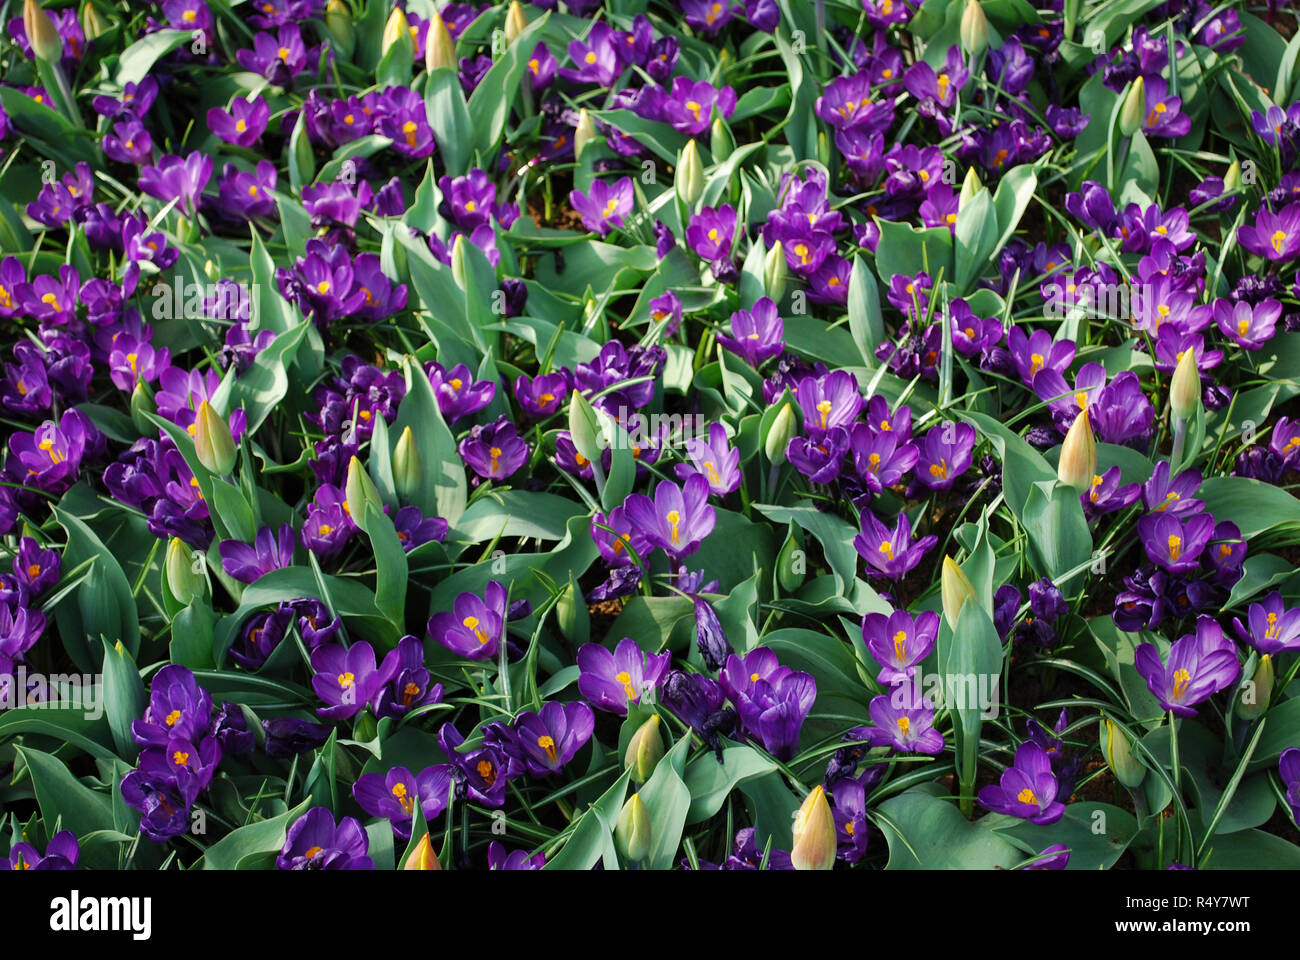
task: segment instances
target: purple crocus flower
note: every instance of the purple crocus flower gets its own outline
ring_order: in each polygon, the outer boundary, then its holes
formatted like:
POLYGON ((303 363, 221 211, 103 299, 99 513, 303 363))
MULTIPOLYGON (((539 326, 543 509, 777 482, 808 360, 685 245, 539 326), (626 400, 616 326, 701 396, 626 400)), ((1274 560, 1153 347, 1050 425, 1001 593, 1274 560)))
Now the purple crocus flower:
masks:
POLYGON ((1286 790, 1286 798, 1291 808, 1293 820, 1300 821, 1300 748, 1290 747, 1283 751, 1279 759, 1279 774, 1286 790))
POLYGON ((1121 484, 1122 473, 1120 467, 1116 465, 1093 477, 1088 490, 1079 496, 1086 514, 1090 519, 1124 509, 1137 501, 1142 492, 1142 486, 1136 483, 1125 485, 1121 484))
POLYGON ((593 83, 603 87, 610 87, 624 68, 624 60, 612 28, 605 21, 597 21, 591 28, 584 40, 570 41, 568 51, 576 67, 559 70, 562 77, 577 83, 593 83))
POLYGON ((483 479, 503 480, 517 472, 528 459, 529 446, 518 434, 514 423, 503 416, 494 422, 483 426, 475 425, 457 447, 465 463, 483 479))
POLYGON ((243 97, 235 97, 231 103, 230 109, 211 108, 207 115, 208 125, 212 132, 225 142, 243 147, 251 147, 259 141, 266 129, 270 115, 270 108, 261 96, 249 100, 243 97))
POLYGON ((414 776, 408 768, 400 766, 390 769, 387 774, 371 773, 362 774, 353 785, 353 795, 360 807, 370 815, 390 820, 394 833, 405 842, 410 840, 416 803, 419 804, 426 823, 432 822, 445 811, 451 796, 450 765, 443 764, 426 768, 414 776))
POLYGON ((1300 649, 1300 608, 1287 610, 1281 592, 1274 590, 1259 603, 1250 604, 1247 614, 1247 623, 1244 627, 1240 619, 1234 618, 1233 623, 1238 635, 1263 655, 1275 656, 1282 651, 1300 649))
POLYGON ((141 746, 164 746, 173 738, 192 740, 202 737, 208 730, 212 709, 212 699, 209 693, 199 686, 192 672, 184 666, 170 664, 158 670, 151 682, 149 703, 142 718, 133 722, 131 729, 133 739, 141 746))
POLYGON ((835 130, 854 130, 868 135, 882 133, 892 122, 894 113, 892 100, 871 96, 871 76, 864 72, 851 75, 837 77, 827 84, 823 93, 814 104, 814 112, 835 130))
POLYGON ((716 109, 717 115, 724 119, 730 117, 734 111, 737 99, 734 89, 729 86, 717 89, 705 81, 693 82, 689 77, 675 77, 670 94, 662 104, 663 118, 679 132, 694 137, 702 134, 709 129, 716 109))
POLYGON ((1192 498, 1202 483, 1201 471, 1191 468, 1183 471, 1171 481, 1169 461, 1157 462, 1151 478, 1142 485, 1142 501, 1148 511, 1166 513, 1172 516, 1181 517, 1200 512, 1204 507, 1203 501, 1192 498))
POLYGON ((784 324, 774 301, 768 297, 763 297, 755 302, 752 310, 738 310, 731 315, 731 335, 718 333, 716 339, 721 346, 744 359, 753 367, 757 369, 767 360, 779 355, 784 348, 784 324))
POLYGON ((275 862, 279 870, 372 870, 375 866, 368 855, 369 837, 357 818, 344 817, 336 824, 334 817, 325 807, 313 807, 289 827, 284 845, 275 862))
POLYGON ((491 807, 500 807, 505 801, 505 788, 510 775, 507 769, 510 762, 498 744, 484 738, 481 747, 467 751, 460 750, 465 738, 449 721, 439 729, 438 737, 439 745, 451 761, 450 775, 455 785, 455 795, 458 799, 467 797, 491 807))
POLYGON ((876 678, 879 683, 889 685, 911 679, 920 663, 932 652, 938 635, 939 615, 932 611, 924 611, 914 618, 904 609, 897 609, 889 615, 870 613, 864 615, 861 625, 862 638, 868 652, 882 667, 876 678))
POLYGON ((528 71, 526 77, 534 93, 544 91, 553 83, 557 69, 557 61, 544 42, 539 42, 526 64, 528 71))
POLYGON ((1193 707, 1236 682, 1240 674, 1240 666, 1234 645, 1224 637, 1222 629, 1212 617, 1202 615, 1197 618, 1195 633, 1185 635, 1171 645, 1167 665, 1162 662, 1154 644, 1145 642, 1135 649, 1134 665, 1164 708, 1179 716, 1195 716, 1197 712, 1193 707))
POLYGON ((1182 522, 1179 517, 1166 513, 1150 513, 1138 520, 1137 531, 1150 561, 1172 574, 1188 573, 1196 569, 1201 555, 1213 535, 1215 523, 1213 517, 1205 513, 1194 514, 1182 522))
POLYGON ((1052 771, 1050 757, 1041 745, 1031 740, 1020 745, 1016 752, 1013 765, 1004 771, 999 785, 988 785, 981 789, 977 799, 980 804, 991 811, 1028 820, 1039 825, 1055 823, 1064 815, 1065 805, 1056 799, 1058 792, 1058 782, 1052 771))
POLYGON ((213 161, 212 157, 195 150, 184 158, 171 154, 166 155, 155 165, 142 167, 138 179, 138 186, 144 192, 164 202, 179 200, 181 208, 192 215, 196 209, 197 198, 210 179, 213 161))
POLYGON ((956 423, 946 421, 928 431, 918 446, 919 456, 916 475, 918 481, 931 490, 946 490, 951 488, 956 479, 963 475, 970 466, 975 439, 974 427, 964 422, 956 423))
POLYGON ((524 413, 531 418, 541 420, 551 416, 559 410, 561 404, 571 389, 571 376, 566 369, 551 374, 539 374, 535 379, 523 374, 513 382, 513 392, 524 413))
POLYGON ((869 714, 875 726, 871 728, 855 728, 849 732, 869 740, 875 746, 888 746, 900 752, 936 755, 942 752, 945 742, 944 737, 933 727, 934 711, 927 699, 916 696, 911 686, 905 685, 894 688, 893 694, 874 697, 868 705, 869 714))
POLYGON ((729 655, 717 680, 737 709, 745 731, 762 743, 765 749, 779 760, 787 761, 792 758, 798 745, 801 727, 816 698, 816 683, 811 675, 780 665, 774 652, 769 648, 759 646, 748 652, 743 659, 733 654, 729 655))
POLYGON ((1270 298, 1254 306, 1245 302, 1233 303, 1226 299, 1217 299, 1213 305, 1214 320, 1223 334, 1242 348, 1248 350, 1258 350, 1274 336, 1282 308, 1279 302, 1270 298))
POLYGON ((803 413, 805 433, 816 439, 835 427, 846 427, 856 419, 864 404, 856 379, 852 373, 844 370, 834 370, 821 377, 806 377, 798 383, 795 394, 803 413))
POLYGON ((611 186, 607 181, 599 179, 593 181, 587 194, 575 189, 570 192, 570 203, 574 210, 581 214, 584 227, 604 237, 615 227, 622 227, 633 208, 633 187, 631 178, 625 176, 611 186))
POLYGON ((661 481, 657 487, 654 499, 642 494, 631 494, 624 503, 624 510, 628 519, 653 546, 663 548, 672 558, 680 558, 694 553, 701 541, 711 533, 716 523, 716 511, 708 501, 710 490, 708 478, 698 473, 686 479, 681 487, 669 480, 661 481))
POLYGON ((253 546, 234 540, 223 540, 218 547, 225 572, 240 583, 252 583, 273 570, 291 566, 295 536, 291 524, 283 524, 277 532, 267 525, 259 529, 253 546))
POLYGON ((244 69, 267 78, 276 87, 289 87, 296 76, 307 66, 308 52, 297 23, 281 25, 275 37, 268 32, 258 33, 254 38, 254 50, 241 49, 236 52, 236 60, 244 69))
POLYGON ((1026 386, 1031 386, 1036 375, 1043 370, 1052 370, 1063 376, 1074 359, 1076 347, 1073 341, 1065 340, 1054 342, 1051 334, 1044 330, 1039 330, 1027 335, 1022 327, 1014 326, 1008 331, 1008 347, 1022 380, 1026 386))
POLYGON ((1255 225, 1238 227, 1238 240, 1242 247, 1254 254, 1272 261, 1283 262, 1294 259, 1300 252, 1300 203, 1290 203, 1275 214, 1265 206, 1261 206, 1256 215, 1255 225))
POLYGON ((717 208, 705 207, 697 214, 692 217, 686 231, 686 240, 691 249, 704 260, 710 262, 720 261, 729 257, 737 224, 737 213, 731 205, 727 204, 717 208))
POLYGON ((398 664, 396 651, 392 652, 377 666, 374 648, 366 641, 356 641, 349 649, 335 643, 318 646, 311 656, 311 665, 314 672, 311 684, 317 695, 327 706, 316 709, 319 716, 333 721, 346 719, 360 712, 395 675, 398 664))
POLYGON ((505 846, 498 841, 494 840, 489 844, 488 855, 489 870, 533 871, 542 869, 545 865, 546 861, 544 852, 539 852, 530 856, 527 850, 516 850, 507 852, 505 846))
POLYGON ((686 442, 686 450, 691 462, 677 465, 676 472, 679 479, 686 479, 695 474, 706 476, 712 494, 723 496, 738 489, 743 478, 739 468, 739 449, 729 446, 725 429, 719 421, 710 424, 707 441, 698 437, 691 437, 686 442))
POLYGON ((240 628, 235 640, 227 653, 232 661, 248 670, 259 670, 275 651, 284 638, 293 619, 293 608, 287 603, 281 602, 272 610, 255 613, 240 628))
POLYGON ((435 361, 426 362, 425 368, 437 399, 440 411, 449 424, 453 424, 463 417, 471 415, 487 407, 495 397, 496 384, 490 381, 476 381, 465 364, 458 364, 449 371, 435 361))
POLYGON ((153 158, 153 144, 151 136, 138 119, 130 118, 123 122, 115 123, 112 132, 104 135, 101 145, 106 156, 118 162, 142 166, 153 158))
POLYGON ((0 656, 11 661, 20 661, 35 644, 40 637, 46 624, 45 613, 22 606, 11 607, 8 603, 0 603, 0 656))
MULTIPOLYGON (((889 428, 887 404, 878 395, 873 397, 869 409, 879 401, 884 407, 884 428, 874 429, 867 423, 855 423, 850 434, 850 447, 857 475, 871 493, 878 495, 886 488, 894 486, 917 464, 920 454, 916 446, 906 441, 906 432, 889 428)), ((910 415, 906 427, 910 432, 910 415)))
POLYGON ((489 581, 482 598, 472 593, 461 593, 453 603, 453 610, 436 613, 427 623, 428 634, 455 654, 477 661, 490 660, 496 657, 506 618, 506 589, 498 581, 489 581))
POLYGON ((61 567, 61 556, 57 551, 50 549, 43 549, 37 541, 30 537, 21 537, 12 565, 15 579, 29 590, 33 596, 38 596, 59 581, 61 567))
POLYGON ((328 740, 333 730, 332 726, 292 717, 280 717, 262 721, 267 756, 273 759, 289 759, 297 755, 319 748, 328 740))
POLYGON ((1182 99, 1178 97, 1168 97, 1168 83, 1160 76, 1147 76, 1144 81, 1146 104, 1146 115, 1142 129, 1147 136, 1177 138, 1187 134, 1191 127, 1191 117, 1181 111, 1182 99))
POLYGON ((10 870, 75 870, 80 852, 76 836, 71 831, 63 830, 55 834, 50 840, 43 855, 38 852, 34 846, 25 842, 16 842, 10 850, 8 857, 8 865, 10 870))
POLYGON ((579 691, 593 706, 623 716, 627 715, 629 703, 642 703, 643 696, 656 688, 670 664, 672 655, 669 651, 659 654, 646 654, 631 638, 623 638, 613 652, 599 643, 585 643, 578 651, 577 662, 580 672, 578 683, 579 691))
POLYGON ((911 521, 905 513, 900 513, 895 527, 892 531, 883 524, 871 510, 863 510, 861 517, 861 532, 853 540, 854 547, 876 574, 896 581, 900 580, 918 564, 924 555, 938 543, 938 536, 930 535, 912 543, 911 521))
POLYGON ((594 729, 594 713, 589 705, 581 700, 567 703, 551 701, 544 704, 539 712, 521 711, 511 728, 495 723, 494 733, 501 738, 502 747, 517 769, 534 777, 545 777, 562 769, 590 739, 594 729))

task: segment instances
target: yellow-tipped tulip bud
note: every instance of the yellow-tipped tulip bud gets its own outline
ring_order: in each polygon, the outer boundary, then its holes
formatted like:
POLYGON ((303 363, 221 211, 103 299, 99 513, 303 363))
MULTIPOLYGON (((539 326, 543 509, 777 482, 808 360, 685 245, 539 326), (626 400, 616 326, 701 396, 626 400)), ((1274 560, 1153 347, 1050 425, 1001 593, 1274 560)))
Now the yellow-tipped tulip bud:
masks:
POLYGON ((204 399, 197 410, 194 428, 195 452, 201 464, 212 473, 224 476, 233 470, 236 460, 236 449, 227 421, 204 399))
POLYGON ((184 605, 188 605, 197 597, 202 595, 204 580, 203 576, 195 571, 193 562, 194 550, 178 538, 173 537, 168 546, 165 557, 164 567, 168 588, 176 599, 184 605))
POLYGON ((346 4, 341 0, 329 0, 325 9, 325 24, 338 50, 346 60, 350 60, 355 47, 355 30, 351 14, 346 4))
POLYGON ((458 62, 453 39, 440 14, 435 11, 430 20, 426 41, 426 69, 430 72, 443 68, 456 68, 458 62))
POLYGON ((628 860, 633 862, 643 860, 649 851, 651 840, 651 825, 648 810, 637 794, 633 794, 624 805, 615 826, 614 835, 617 850, 628 860))
POLYGON ((1145 85, 1143 77, 1139 76, 1130 86, 1120 111, 1119 120, 1119 128, 1122 135, 1131 136, 1141 127, 1146 114, 1145 85))
POLYGON ((791 860, 796 870, 830 870, 835 863, 837 844, 837 835, 831 810, 822 787, 819 783, 807 796, 795 816, 793 827, 793 845, 791 851, 791 860))
POLYGON ((700 197, 704 188, 704 173, 696 142, 692 138, 682 149, 679 154, 676 167, 674 185, 678 197, 689 207, 693 207, 700 197))
POLYGON ((771 422, 767 435, 764 439, 764 451, 770 462, 775 465, 783 464, 786 459, 786 449, 791 439, 796 435, 798 427, 795 415, 790 403, 786 402, 771 422))
POLYGON ((782 299, 788 274, 788 266, 782 241, 777 239, 765 256, 763 274, 765 291, 769 297, 778 302, 782 299))
POLYGON ((504 27, 504 34, 508 45, 513 44, 518 37, 528 26, 528 21, 525 13, 518 0, 512 0, 508 10, 504 27))
POLYGON ((950 626, 955 629, 962 610, 967 601, 979 602, 978 595, 970 579, 950 556, 945 556, 942 564, 941 577, 941 597, 944 614, 950 626))
POLYGON ((351 517, 360 524, 364 523, 368 504, 382 510, 382 503, 376 487, 365 468, 357 457, 353 456, 350 460, 345 485, 346 500, 351 517))
POLYGON ((989 23, 978 0, 967 0, 960 23, 960 37, 962 48, 973 57, 978 57, 988 46, 989 23))
POLYGON ((1090 488, 1097 470, 1097 451, 1095 438, 1090 423, 1088 411, 1084 409, 1077 415, 1063 442, 1058 465, 1058 478, 1061 483, 1082 493, 1090 488))
POLYGON ((639 783, 647 782, 657 764, 664 754, 664 746, 659 729, 660 719, 659 714, 654 714, 637 729, 630 740, 624 756, 624 769, 630 772, 632 779, 639 783))
POLYGON ((715 117, 711 126, 711 138, 710 147, 715 163, 720 163, 729 158, 734 151, 736 146, 734 138, 726 122, 720 117, 715 117))
POLYGON ((967 206, 967 204, 984 188, 973 165, 968 171, 963 183, 959 198, 959 211, 967 206))
POLYGON ((429 833, 426 832, 405 862, 403 870, 441 870, 442 868, 436 854, 433 850, 429 833))
POLYGON ((1234 160, 1230 165, 1223 178, 1224 184, 1224 194, 1228 193, 1240 188, 1242 184, 1242 174, 1240 165, 1238 161, 1234 160))
POLYGON ((381 43, 381 54, 387 54, 394 45, 410 35, 410 25, 402 8, 395 6, 386 24, 381 43))
POLYGON ((1253 676, 1242 684, 1236 702, 1236 713, 1244 719, 1254 719, 1260 716, 1267 710, 1270 703, 1275 679, 1274 665, 1270 655, 1264 654, 1260 658, 1253 676))
POLYGON ((80 20, 83 32, 87 42, 93 41, 104 33, 109 27, 91 2, 86 2, 82 8, 80 20))
POLYGON ((1126 734, 1109 719, 1103 719, 1100 726, 1100 745, 1106 761, 1115 777, 1129 789, 1135 789, 1141 785, 1147 773, 1146 767, 1134 756, 1130 742, 1126 734))
POLYGON ((393 449, 392 464, 395 491, 401 499, 408 500, 419 490, 422 480, 422 464, 411 427, 406 426, 393 449))
POLYGON ((1170 386, 1170 401, 1172 414, 1176 421, 1184 421, 1193 416, 1200 403, 1200 392, 1201 382, 1194 349, 1187 346, 1179 358, 1170 386))
POLYGON ((575 388, 570 397, 569 428, 571 439, 578 454, 587 460, 598 462, 602 452, 600 444, 600 425, 595 412, 588 400, 575 388))
POLYGON ((580 159, 582 153, 588 144, 598 139, 598 135, 594 123, 588 111, 584 108, 579 111, 579 115, 574 136, 575 159, 580 159))
POLYGON ((63 42, 53 19, 37 0, 25 0, 23 11, 23 26, 30 46, 36 58, 49 63, 55 63, 62 57, 64 50, 63 42))

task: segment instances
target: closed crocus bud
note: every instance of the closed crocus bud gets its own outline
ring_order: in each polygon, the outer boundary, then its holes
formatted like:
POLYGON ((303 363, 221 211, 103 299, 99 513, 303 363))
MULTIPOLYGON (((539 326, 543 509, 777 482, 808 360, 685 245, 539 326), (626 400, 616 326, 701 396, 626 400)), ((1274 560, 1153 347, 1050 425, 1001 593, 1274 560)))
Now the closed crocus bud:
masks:
POLYGON ((775 465, 783 464, 786 460, 785 451, 791 439, 796 435, 798 427, 797 420, 790 403, 786 402, 782 407, 770 424, 767 435, 764 439, 764 451, 770 462, 775 465))
POLYGON ((1171 411, 1175 421, 1184 421, 1192 417, 1200 403, 1201 381, 1194 350, 1189 347, 1183 350, 1172 378, 1170 388, 1170 397, 1171 411))
POLYGON ((642 783, 647 782, 665 751, 661 733, 659 729, 661 719, 657 713, 650 717, 636 730, 628 744, 624 757, 624 768, 635 782, 642 783))
POLYGON ((1260 658, 1253 676, 1242 684, 1236 702, 1236 712, 1240 718, 1252 720, 1260 716, 1267 710, 1270 703, 1275 677, 1274 665, 1270 655, 1264 654, 1260 658))
POLYGON ((364 523, 367 504, 382 510, 382 503, 376 487, 365 468, 357 457, 353 456, 350 460, 345 485, 345 494, 351 516, 360 523, 364 523))
POLYGON ((579 112, 574 138, 575 159, 580 159, 582 153, 586 146, 597 139, 598 135, 592 119, 588 111, 584 107, 579 112))
POLYGON ((403 500, 408 500, 419 490, 422 480, 422 464, 411 427, 407 425, 399 437, 392 454, 392 467, 395 492, 403 500))
POLYGON ((677 195, 688 207, 694 207, 704 189, 704 175, 702 162, 699 156, 697 144, 692 138, 680 151, 677 161, 674 184, 677 195))
POLYGON ((62 56, 64 51, 63 42, 53 19, 37 0, 25 0, 23 11, 23 25, 28 41, 36 58, 49 63, 56 63, 62 56))
POLYGON ((528 27, 528 21, 525 13, 518 0, 512 0, 507 13, 504 29, 504 34, 508 45, 513 44, 516 39, 528 27))
POLYGON ((434 12, 430 20, 426 41, 426 69, 430 72, 443 68, 456 69, 458 62, 455 49, 455 44, 448 29, 439 13, 434 12))
POLYGON ((392 47, 406 38, 410 38, 410 26, 402 7, 394 7, 386 24, 381 43, 381 54, 387 54, 392 47))
POLYGON ((1135 789, 1141 785, 1147 773, 1146 767, 1134 756, 1131 744, 1126 734, 1109 719, 1103 719, 1100 726, 1100 743, 1104 757, 1112 772, 1119 781, 1130 789, 1135 789))
POLYGON ((989 25, 985 14, 978 0, 967 0, 961 20, 960 29, 960 38, 962 47, 973 58, 977 58, 987 49, 989 25))
POLYGON ((950 556, 945 556, 942 566, 941 577, 941 597, 944 614, 950 626, 955 629, 962 609, 967 601, 978 602, 978 595, 971 581, 964 572, 950 556))
POLYGON ((725 120, 717 116, 713 121, 711 128, 711 140, 710 147, 715 163, 721 163, 730 157, 736 146, 734 138, 725 120))
POLYGON ((763 274, 765 291, 772 300, 779 303, 784 293, 788 270, 783 243, 778 238, 765 256, 763 274))
POLYGON ((1082 493, 1090 487, 1097 470, 1097 449, 1087 410, 1083 410, 1076 417, 1063 442, 1058 465, 1058 478, 1061 483, 1082 493))
POLYGON ((715 611, 707 601, 697 597, 693 600, 697 631, 697 646, 705 663, 711 670, 715 671, 721 668, 733 651, 715 611))
POLYGON ((157 413, 156 401, 152 390, 143 380, 138 380, 133 390, 130 401, 130 412, 133 424, 143 434, 147 436, 155 432, 158 428, 148 419, 147 415, 157 413))
POLYGON ((227 421, 205 400, 200 403, 196 416, 194 434, 195 452, 201 464, 211 472, 223 476, 228 474, 233 470, 236 460, 236 449, 227 421))
POLYGON ((795 816, 793 827, 793 845, 791 851, 791 860, 796 870, 831 870, 836 859, 837 837, 833 817, 823 788, 819 783, 807 796, 795 816))
POLYGON ((107 30, 108 26, 92 3, 86 2, 82 8, 80 20, 85 39, 89 42, 94 40, 100 36, 107 30))
POLYGON ((441 870, 442 868, 436 854, 433 850, 429 833, 426 832, 405 862, 403 870, 441 870))
POLYGON ((1140 76, 1131 83, 1120 111, 1119 120, 1119 128, 1122 135, 1130 136, 1140 128, 1146 112, 1144 77, 1140 76))
POLYGON ((178 537, 173 537, 169 544, 166 552, 164 566, 168 589, 179 602, 187 606, 197 597, 202 596, 204 581, 202 574, 195 571, 194 550, 178 537))
POLYGON ((651 825, 648 810, 637 794, 633 794, 624 805, 617 821, 614 832, 616 848, 629 862, 641 861, 649 853, 651 838, 651 825))
POLYGON ((572 441, 579 454, 589 461, 599 464, 602 450, 600 443, 600 426, 594 410, 588 400, 575 388, 570 397, 569 428, 572 441))
POLYGON ((959 197, 959 211, 967 206, 970 201, 974 199, 983 186, 977 174, 976 170, 973 166, 968 169, 959 197))

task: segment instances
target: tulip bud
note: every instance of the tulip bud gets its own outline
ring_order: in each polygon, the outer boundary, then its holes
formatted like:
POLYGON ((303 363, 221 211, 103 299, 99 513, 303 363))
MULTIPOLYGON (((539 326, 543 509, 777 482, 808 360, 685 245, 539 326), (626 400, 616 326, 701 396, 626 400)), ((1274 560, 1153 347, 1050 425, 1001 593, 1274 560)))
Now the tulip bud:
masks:
POLYGON ((1171 381, 1170 390, 1170 401, 1172 414, 1175 421, 1185 421, 1193 415, 1200 403, 1200 395, 1201 381, 1194 350, 1189 346, 1182 351, 1171 381))
POLYGON ((941 577, 941 597, 944 614, 950 626, 955 629, 961 612, 966 602, 971 601, 978 603, 978 595, 972 583, 968 577, 950 556, 945 556, 942 566, 941 577))
POLYGON ((1239 162, 1234 160, 1230 165, 1223 178, 1224 184, 1224 193, 1227 194, 1240 188, 1242 184, 1242 177, 1241 168, 1239 162))
POLYGON ((53 19, 37 0, 25 0, 22 17, 25 33, 36 59, 49 63, 55 63, 63 56, 64 48, 63 41, 53 19))
POLYGON ((964 209, 983 187, 974 166, 969 168, 963 183, 959 198, 959 210, 964 209))
POLYGON ((776 572, 778 581, 782 589, 791 593, 799 588, 805 579, 806 565, 802 563, 800 543, 795 537, 793 531, 788 536, 778 556, 776 563, 776 572))
POLYGON ((575 160, 580 159, 582 153, 586 146, 597 139, 598 135, 592 119, 588 111, 584 107, 579 112, 574 138, 575 160))
POLYGON ((1142 125, 1146 110, 1144 77, 1140 76, 1130 84, 1130 86, 1120 111, 1119 120, 1120 133, 1124 136, 1132 136, 1142 125))
POLYGON ((107 30, 108 26, 92 3, 86 2, 83 6, 80 19, 83 33, 87 42, 91 42, 100 36, 107 30))
POLYGON ((149 385, 142 380, 137 380, 130 399, 130 412, 133 423, 140 432, 147 436, 156 432, 157 428, 145 415, 157 413, 157 409, 153 391, 149 385))
POLYGON ((235 444, 226 420, 218 414, 208 401, 204 400, 200 403, 194 426, 194 442, 196 454, 201 464, 211 472, 223 476, 228 474, 233 470, 236 460, 236 451, 235 444))
POLYGON ((1141 785, 1147 773, 1146 767, 1134 756, 1131 744, 1126 734, 1109 719, 1103 719, 1100 728, 1100 743, 1104 757, 1112 772, 1119 781, 1130 789, 1135 789, 1141 785))
POLYGON ((466 259, 466 235, 458 232, 453 242, 450 260, 453 279, 462 290, 467 290, 469 286, 466 259))
POLYGON ((395 6, 390 15, 386 24, 381 43, 381 55, 386 55, 394 45, 402 41, 404 37, 410 37, 410 26, 403 9, 399 6, 395 6))
POLYGON ((678 156, 674 184, 678 198, 688 207, 694 207, 704 190, 704 179, 703 166, 699 156, 696 142, 692 139, 683 147, 678 156))
POLYGON ((1090 423, 1088 411, 1084 409, 1077 415, 1063 442, 1058 465, 1058 479, 1062 485, 1071 487, 1081 493, 1089 489, 1097 470, 1097 455, 1096 442, 1090 423))
POLYGON ((453 39, 440 14, 435 11, 431 17, 426 38, 426 68, 430 73, 442 68, 456 69, 458 62, 453 39))
POLYGON ((767 253, 764 262, 763 274, 765 291, 772 300, 779 303, 783 295, 787 278, 788 268, 782 241, 778 239, 767 253))
POLYGON ((806 797, 795 816, 793 827, 793 845, 791 851, 791 860, 796 870, 831 870, 835 862, 837 845, 837 836, 832 814, 822 786, 818 784, 806 797))
POLYGON ((173 537, 167 548, 164 564, 165 574, 168 588, 177 601, 187 606, 197 597, 203 595, 204 577, 194 570, 193 549, 177 537, 173 537))
POLYGON ((589 461, 599 463, 602 450, 599 442, 600 426, 594 410, 584 396, 575 388, 571 395, 569 415, 569 429, 572 441, 577 452, 589 461))
POLYGON ((767 435, 764 439, 764 450, 767 457, 774 466, 782 464, 786 461, 785 451, 790 441, 796 434, 798 426, 795 415, 790 403, 786 402, 771 422, 767 435))
POLYGON ((734 652, 726 636, 716 612, 708 602, 696 596, 694 600, 694 608, 697 630, 697 646, 706 665, 713 671, 720 669, 726 662, 728 657, 734 652))
POLYGON ((562 635, 573 644, 578 645, 586 643, 589 638, 590 628, 590 619, 585 604, 585 599, 571 578, 557 601, 555 608, 557 625, 562 635))
POLYGON ((660 719, 659 714, 653 714, 636 730, 628 744, 624 757, 624 769, 630 773, 632 779, 639 783, 647 782, 665 751, 661 734, 659 729, 660 719))
POLYGON ((528 26, 528 21, 524 11, 518 0, 512 0, 508 9, 504 29, 507 45, 513 44, 517 38, 528 26))
POLYGON ((973 58, 979 57, 988 46, 988 21, 978 0, 967 0, 960 23, 960 37, 962 48, 973 58))
POLYGON ((736 146, 734 138, 726 122, 720 117, 715 117, 711 127, 711 140, 710 147, 715 163, 721 163, 730 157, 736 146))
POLYGON ((818 161, 825 166, 830 164, 830 143, 824 131, 819 131, 817 137, 816 148, 818 161))
POLYGON ((651 825, 648 811, 638 794, 633 794, 624 805, 615 826, 614 835, 617 851, 629 861, 634 862, 642 860, 649 853, 651 838, 651 825))
POLYGON ((355 31, 352 19, 347 7, 342 0, 329 0, 325 9, 325 23, 328 30, 336 47, 345 60, 350 60, 355 47, 355 31))
POLYGON ((1265 654, 1260 657, 1253 677, 1241 685, 1236 704, 1237 715, 1243 719, 1252 720, 1260 716, 1268 709, 1271 699, 1275 676, 1274 666, 1270 655, 1265 654))
POLYGON ((351 516, 360 524, 364 524, 367 506, 372 504, 378 509, 382 509, 382 503, 376 487, 365 468, 357 457, 353 456, 350 460, 346 479, 345 490, 346 499, 351 516))
POLYGON ((408 500, 418 492, 422 481, 422 463, 410 425, 404 428, 394 448, 392 456, 392 465, 395 493, 403 500, 408 500))
POLYGON ((408 871, 417 870, 442 870, 441 865, 432 847, 430 835, 426 832, 405 862, 403 869, 408 871))

